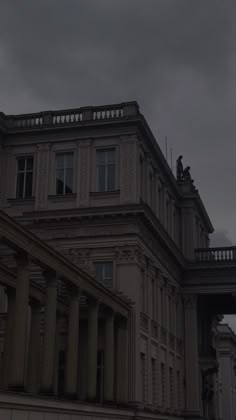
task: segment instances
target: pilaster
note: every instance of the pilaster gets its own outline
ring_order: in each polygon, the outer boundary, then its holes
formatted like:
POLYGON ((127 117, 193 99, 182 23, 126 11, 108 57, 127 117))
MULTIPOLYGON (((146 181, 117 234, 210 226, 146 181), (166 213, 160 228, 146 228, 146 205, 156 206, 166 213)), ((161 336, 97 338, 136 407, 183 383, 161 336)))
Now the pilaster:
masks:
POLYGON ((121 166, 120 175, 121 179, 120 183, 121 187, 121 194, 120 198, 122 204, 127 203, 137 203, 139 200, 137 183, 138 185, 138 161, 139 157, 138 152, 138 142, 136 136, 123 136, 121 139, 121 166))
POLYGON ((42 210, 47 208, 48 204, 48 192, 49 170, 49 158, 50 144, 39 144, 37 147, 37 155, 36 170, 33 172, 36 176, 36 182, 35 205, 35 210, 42 210))
POLYGON ((86 140, 78 143, 78 171, 77 175, 78 179, 77 186, 77 207, 89 207, 90 181, 90 173, 91 175, 90 158, 91 140, 86 140))
POLYGON ((185 339, 185 359, 186 397, 186 411, 190 418, 196 416, 200 415, 200 406, 199 383, 199 377, 198 354, 198 339, 197 316, 197 296, 193 295, 185 295, 184 298, 185 339))

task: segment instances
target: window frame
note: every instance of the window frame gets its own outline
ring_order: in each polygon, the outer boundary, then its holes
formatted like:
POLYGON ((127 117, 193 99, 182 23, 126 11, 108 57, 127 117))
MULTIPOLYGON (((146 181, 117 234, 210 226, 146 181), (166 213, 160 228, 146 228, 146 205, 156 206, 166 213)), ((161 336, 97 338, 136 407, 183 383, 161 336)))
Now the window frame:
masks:
POLYGON ((16 168, 15 175, 16 173, 15 180, 15 186, 14 195, 15 199, 20 200, 29 200, 33 198, 34 189, 35 169, 35 158, 33 153, 29 153, 25 154, 17 154, 15 157, 15 162, 16 168), (18 196, 17 193, 18 176, 19 172, 24 174, 24 178, 23 193, 22 197, 18 196), (26 197, 25 194, 27 173, 31 173, 32 175, 31 195, 26 197), (27 159, 32 159, 32 168, 31 170, 27 170, 27 164, 25 164, 24 170, 18 170, 18 161, 21 160, 27 161, 27 159))
MULTIPOLYGON (((95 278, 97 282, 107 288, 114 288, 115 281, 114 283, 115 278, 114 273, 115 269, 114 265, 114 261, 110 259, 105 259, 101 260, 97 260, 92 263, 94 263, 95 273, 95 278), (104 277, 105 267, 106 264, 111 264, 112 271, 111 269, 112 275, 111 280, 111 284, 106 284, 106 277, 105 277, 104 277), (100 281, 97 279, 97 275, 96 266, 98 264, 103 265, 103 274, 102 281, 100 281), (104 279, 104 278, 105 278, 105 282, 104 279)), ((109 279, 108 276, 107 279, 109 279)))
POLYGON ((97 147, 95 149, 95 192, 98 193, 110 193, 116 191, 117 191, 117 186, 118 174, 117 172, 118 168, 117 147, 114 145, 105 145, 107 146, 103 146, 97 147), (99 152, 108 152, 110 151, 114 151, 114 188, 112 189, 108 189, 108 169, 109 163, 107 160, 107 156, 106 154, 105 171, 105 188, 101 190, 99 188, 99 184, 98 167, 103 165, 99 165, 97 161, 97 156, 99 152))
POLYGON ((54 187, 55 195, 58 197, 69 196, 73 194, 74 193, 74 189, 75 169, 75 154, 73 150, 56 150, 55 152, 55 156, 54 175, 55 178, 54 183, 54 187), (63 193, 58 193, 57 188, 57 169, 58 171, 57 164, 57 157, 59 156, 64 156, 63 169, 63 193), (65 181, 66 175, 66 169, 72 169, 72 175, 71 192, 66 193, 65 190, 65 185, 66 187, 65 181), (67 155, 71 155, 72 161, 72 167, 70 168, 65 167, 65 156, 67 155))

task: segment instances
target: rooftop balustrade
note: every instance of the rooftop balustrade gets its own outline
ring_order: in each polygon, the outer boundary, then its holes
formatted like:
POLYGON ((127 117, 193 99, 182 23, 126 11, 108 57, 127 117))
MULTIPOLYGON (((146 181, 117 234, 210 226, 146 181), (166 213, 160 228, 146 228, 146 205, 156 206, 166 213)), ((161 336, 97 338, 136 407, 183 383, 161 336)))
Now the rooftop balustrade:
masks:
POLYGON ((196 261, 203 262, 214 262, 227 263, 231 261, 232 262, 236 262, 236 247, 232 246, 233 247, 225 247, 207 248, 203 248, 195 249, 195 257, 196 261))
POLYGON ((126 102, 126 103, 104 106, 98 106, 84 107, 65 110, 42 112, 29 114, 13 115, 10 116, 0 113, 0 125, 8 130, 12 131, 24 130, 39 129, 51 127, 77 125, 90 120, 91 122, 98 121, 113 120, 123 118, 131 117, 139 114, 139 108, 137 102, 126 102))

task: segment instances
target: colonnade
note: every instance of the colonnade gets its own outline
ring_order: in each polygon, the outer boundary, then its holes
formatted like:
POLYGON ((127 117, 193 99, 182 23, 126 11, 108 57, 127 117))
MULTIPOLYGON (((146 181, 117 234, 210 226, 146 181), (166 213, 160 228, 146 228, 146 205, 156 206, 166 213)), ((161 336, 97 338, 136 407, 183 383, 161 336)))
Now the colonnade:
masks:
MULTIPOLYGON (((27 254, 20 254, 16 260, 17 266, 16 289, 8 289, 8 312, 4 353, 4 373, 3 382, 5 388, 33 393, 41 393, 45 395, 52 395, 54 391, 55 375, 56 345, 57 325, 59 309, 57 292, 58 280, 56 273, 52 271, 45 272, 46 287, 45 292, 45 298, 43 302, 33 300, 30 296, 30 274, 29 263, 27 254), (44 307, 44 319, 42 323, 42 307, 44 307), (31 315, 29 318, 29 304, 31 308, 31 315)), ((104 314, 104 384, 103 401, 110 401, 116 400, 121 403, 128 403, 128 340, 127 319, 117 313, 111 308, 106 307, 104 314), (115 355, 115 339, 117 351, 115 355)), ((64 396, 75 399, 79 398, 80 392, 78 388, 79 357, 79 332, 80 298, 82 291, 79 287, 70 284, 64 280, 67 285, 68 299, 65 316, 67 317, 66 346, 66 358, 64 388, 64 396)), ((96 401, 97 389, 97 363, 99 307, 104 304, 94 296, 88 296, 87 319, 88 336, 87 349, 87 385, 86 393, 88 401, 96 401)))

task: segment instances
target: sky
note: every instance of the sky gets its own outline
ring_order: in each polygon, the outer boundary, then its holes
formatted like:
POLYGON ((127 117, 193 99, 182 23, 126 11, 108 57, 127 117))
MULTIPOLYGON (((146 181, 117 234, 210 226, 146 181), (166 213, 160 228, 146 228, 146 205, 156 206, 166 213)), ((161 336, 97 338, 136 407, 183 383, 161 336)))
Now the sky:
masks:
POLYGON ((0 111, 11 114, 94 105, 98 105, 137 100, 141 111, 147 120, 161 148, 165 152, 165 136, 168 142, 168 160, 170 164, 170 147, 174 163, 180 153, 184 156, 183 163, 191 167, 191 173, 215 228, 211 244, 215 246, 236 244, 236 196, 235 192, 236 124, 236 0, 42 0, 38 1, 32 0, 2 0, 0 19, 0 111))

